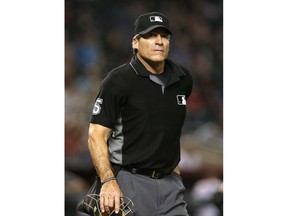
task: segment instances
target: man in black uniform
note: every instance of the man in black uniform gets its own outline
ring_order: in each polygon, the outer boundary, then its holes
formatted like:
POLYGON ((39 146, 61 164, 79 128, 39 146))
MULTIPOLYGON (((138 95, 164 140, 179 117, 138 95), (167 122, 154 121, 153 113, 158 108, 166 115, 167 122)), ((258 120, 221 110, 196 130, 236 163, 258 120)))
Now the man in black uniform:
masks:
POLYGON ((157 12, 151 12, 139 16, 135 23, 135 35, 132 40, 134 55, 131 61, 109 72, 102 82, 95 103, 90 121, 88 145, 92 160, 101 183, 100 198, 100 206, 101 212, 110 213, 113 209, 118 214, 122 195, 128 197, 134 202, 134 215, 139 216, 165 215, 170 216, 180 215, 187 216, 186 204, 183 198, 184 187, 177 164, 180 160, 180 136, 186 112, 186 101, 192 90, 192 78, 188 70, 177 64, 167 59, 169 50, 171 32, 168 19, 165 15, 157 12))

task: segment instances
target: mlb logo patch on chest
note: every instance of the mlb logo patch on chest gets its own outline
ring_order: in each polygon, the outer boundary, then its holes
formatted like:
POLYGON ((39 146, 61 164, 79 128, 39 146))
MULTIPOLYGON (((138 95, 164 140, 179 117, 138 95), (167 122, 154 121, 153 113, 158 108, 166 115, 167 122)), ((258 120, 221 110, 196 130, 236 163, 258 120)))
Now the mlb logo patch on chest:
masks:
POLYGON ((177 95, 176 98, 177 96, 177 101, 178 105, 186 105, 186 99, 185 95, 177 95))

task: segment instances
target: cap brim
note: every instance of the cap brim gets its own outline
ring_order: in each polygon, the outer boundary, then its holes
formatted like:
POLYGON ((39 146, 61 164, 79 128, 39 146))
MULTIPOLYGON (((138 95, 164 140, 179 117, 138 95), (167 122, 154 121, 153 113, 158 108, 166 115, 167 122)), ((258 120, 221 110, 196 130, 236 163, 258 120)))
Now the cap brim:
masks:
POLYGON ((166 26, 160 25, 155 25, 153 26, 152 26, 138 33, 138 34, 142 35, 146 34, 151 31, 157 28, 165 28, 171 36, 172 34, 172 33, 166 26))

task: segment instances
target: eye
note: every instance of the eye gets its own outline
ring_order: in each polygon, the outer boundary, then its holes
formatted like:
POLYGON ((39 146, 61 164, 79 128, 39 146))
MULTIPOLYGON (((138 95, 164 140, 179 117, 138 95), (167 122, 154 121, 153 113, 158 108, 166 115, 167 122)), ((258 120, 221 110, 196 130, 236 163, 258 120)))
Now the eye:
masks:
POLYGON ((157 37, 158 34, 156 33, 152 33, 154 32, 150 33, 149 37, 157 37))
POLYGON ((155 37, 156 33, 155 35, 153 32, 149 32, 151 33, 148 33, 144 35, 141 36, 145 39, 148 39, 154 37, 155 37))
POLYGON ((170 37, 170 35, 166 33, 162 33, 161 36, 163 38, 169 39, 170 37))

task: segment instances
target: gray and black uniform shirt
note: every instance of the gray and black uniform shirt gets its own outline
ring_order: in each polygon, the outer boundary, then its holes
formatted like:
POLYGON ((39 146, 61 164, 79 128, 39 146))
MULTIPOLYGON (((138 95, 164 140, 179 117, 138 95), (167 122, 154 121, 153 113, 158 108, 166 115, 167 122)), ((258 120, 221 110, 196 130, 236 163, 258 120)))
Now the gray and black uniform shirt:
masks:
POLYGON ((134 56, 131 61, 109 72, 102 81, 99 92, 97 96, 90 121, 91 123, 98 124, 113 129, 108 141, 110 156, 110 161, 116 164, 141 168, 154 169, 168 171, 172 170, 176 167, 180 160, 180 136, 186 113, 186 102, 192 90, 193 80, 188 70, 174 63, 170 60, 165 60, 165 76, 162 78, 147 71, 143 64, 134 56))

